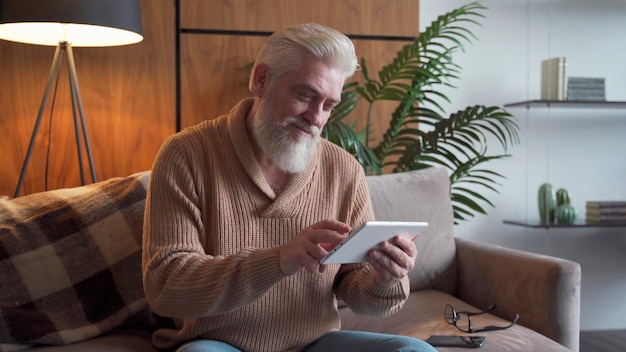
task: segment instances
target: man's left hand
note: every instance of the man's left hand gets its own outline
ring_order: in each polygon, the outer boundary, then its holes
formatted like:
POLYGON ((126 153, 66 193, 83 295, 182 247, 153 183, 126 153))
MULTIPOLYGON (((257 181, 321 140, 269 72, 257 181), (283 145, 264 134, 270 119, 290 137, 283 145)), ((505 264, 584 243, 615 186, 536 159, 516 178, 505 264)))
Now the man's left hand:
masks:
POLYGON ((396 283, 407 275, 410 270, 414 267, 417 254, 417 249, 415 243, 409 239, 401 236, 397 236, 389 241, 384 241, 380 244, 380 248, 372 249, 367 256, 367 261, 372 265, 375 270, 373 274, 375 282, 380 286, 387 287, 396 283))

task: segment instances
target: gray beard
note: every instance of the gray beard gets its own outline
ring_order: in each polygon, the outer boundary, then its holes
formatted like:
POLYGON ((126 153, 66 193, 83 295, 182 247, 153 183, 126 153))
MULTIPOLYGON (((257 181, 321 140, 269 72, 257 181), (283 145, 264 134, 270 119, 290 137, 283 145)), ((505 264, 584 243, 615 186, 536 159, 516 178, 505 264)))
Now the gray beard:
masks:
POLYGON ((320 130, 316 127, 309 125, 306 120, 299 119, 295 117, 290 117, 281 122, 277 122, 271 108, 262 100, 253 122, 252 130, 257 142, 273 163, 280 169, 285 172, 293 174, 301 172, 305 170, 311 156, 315 152, 320 136, 320 130), (289 135, 289 131, 287 127, 292 124, 295 124, 302 128, 310 130, 314 138, 300 138, 295 142, 289 135))

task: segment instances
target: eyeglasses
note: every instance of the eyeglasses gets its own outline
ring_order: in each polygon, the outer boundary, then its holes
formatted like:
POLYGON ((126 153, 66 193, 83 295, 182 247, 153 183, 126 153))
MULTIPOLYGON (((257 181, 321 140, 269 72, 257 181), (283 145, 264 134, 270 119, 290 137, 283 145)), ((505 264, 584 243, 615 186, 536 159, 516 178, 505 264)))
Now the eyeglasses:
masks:
POLYGON ((496 305, 492 305, 486 310, 478 312, 469 312, 465 311, 457 312, 450 304, 446 304, 444 312, 444 318, 446 322, 454 326, 461 331, 469 333, 474 333, 507 329, 513 326, 519 320, 519 314, 516 314, 512 322, 507 326, 489 326, 479 329, 473 329, 471 319, 472 316, 484 314, 496 309, 496 305))

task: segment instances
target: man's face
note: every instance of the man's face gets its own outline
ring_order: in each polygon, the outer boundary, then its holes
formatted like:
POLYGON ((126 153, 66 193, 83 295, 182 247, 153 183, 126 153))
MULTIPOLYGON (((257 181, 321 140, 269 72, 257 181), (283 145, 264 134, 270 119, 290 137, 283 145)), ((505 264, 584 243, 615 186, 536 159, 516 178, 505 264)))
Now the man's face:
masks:
POLYGON ((343 84, 343 77, 341 73, 327 65, 310 57, 306 57, 303 62, 301 70, 285 73, 280 77, 273 79, 267 88, 263 90, 256 118, 253 121, 253 132, 264 153, 280 168, 284 171, 292 173, 300 172, 305 169, 309 159, 315 150, 320 137, 321 130, 326 123, 333 108, 339 103, 343 84))

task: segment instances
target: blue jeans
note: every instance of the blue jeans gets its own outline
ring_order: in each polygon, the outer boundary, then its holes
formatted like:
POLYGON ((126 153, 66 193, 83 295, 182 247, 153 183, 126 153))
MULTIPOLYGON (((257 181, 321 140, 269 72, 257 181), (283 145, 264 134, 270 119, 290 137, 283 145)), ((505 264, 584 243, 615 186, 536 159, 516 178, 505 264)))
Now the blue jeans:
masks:
MULTIPOLYGON (((411 337, 355 331, 333 331, 325 334, 319 339, 303 349, 303 352, 330 352, 334 351, 343 352, 437 352, 434 348, 425 342, 411 337)), ((212 340, 197 340, 185 344, 176 350, 176 352, 240 352, 242 351, 226 343, 212 340)))

